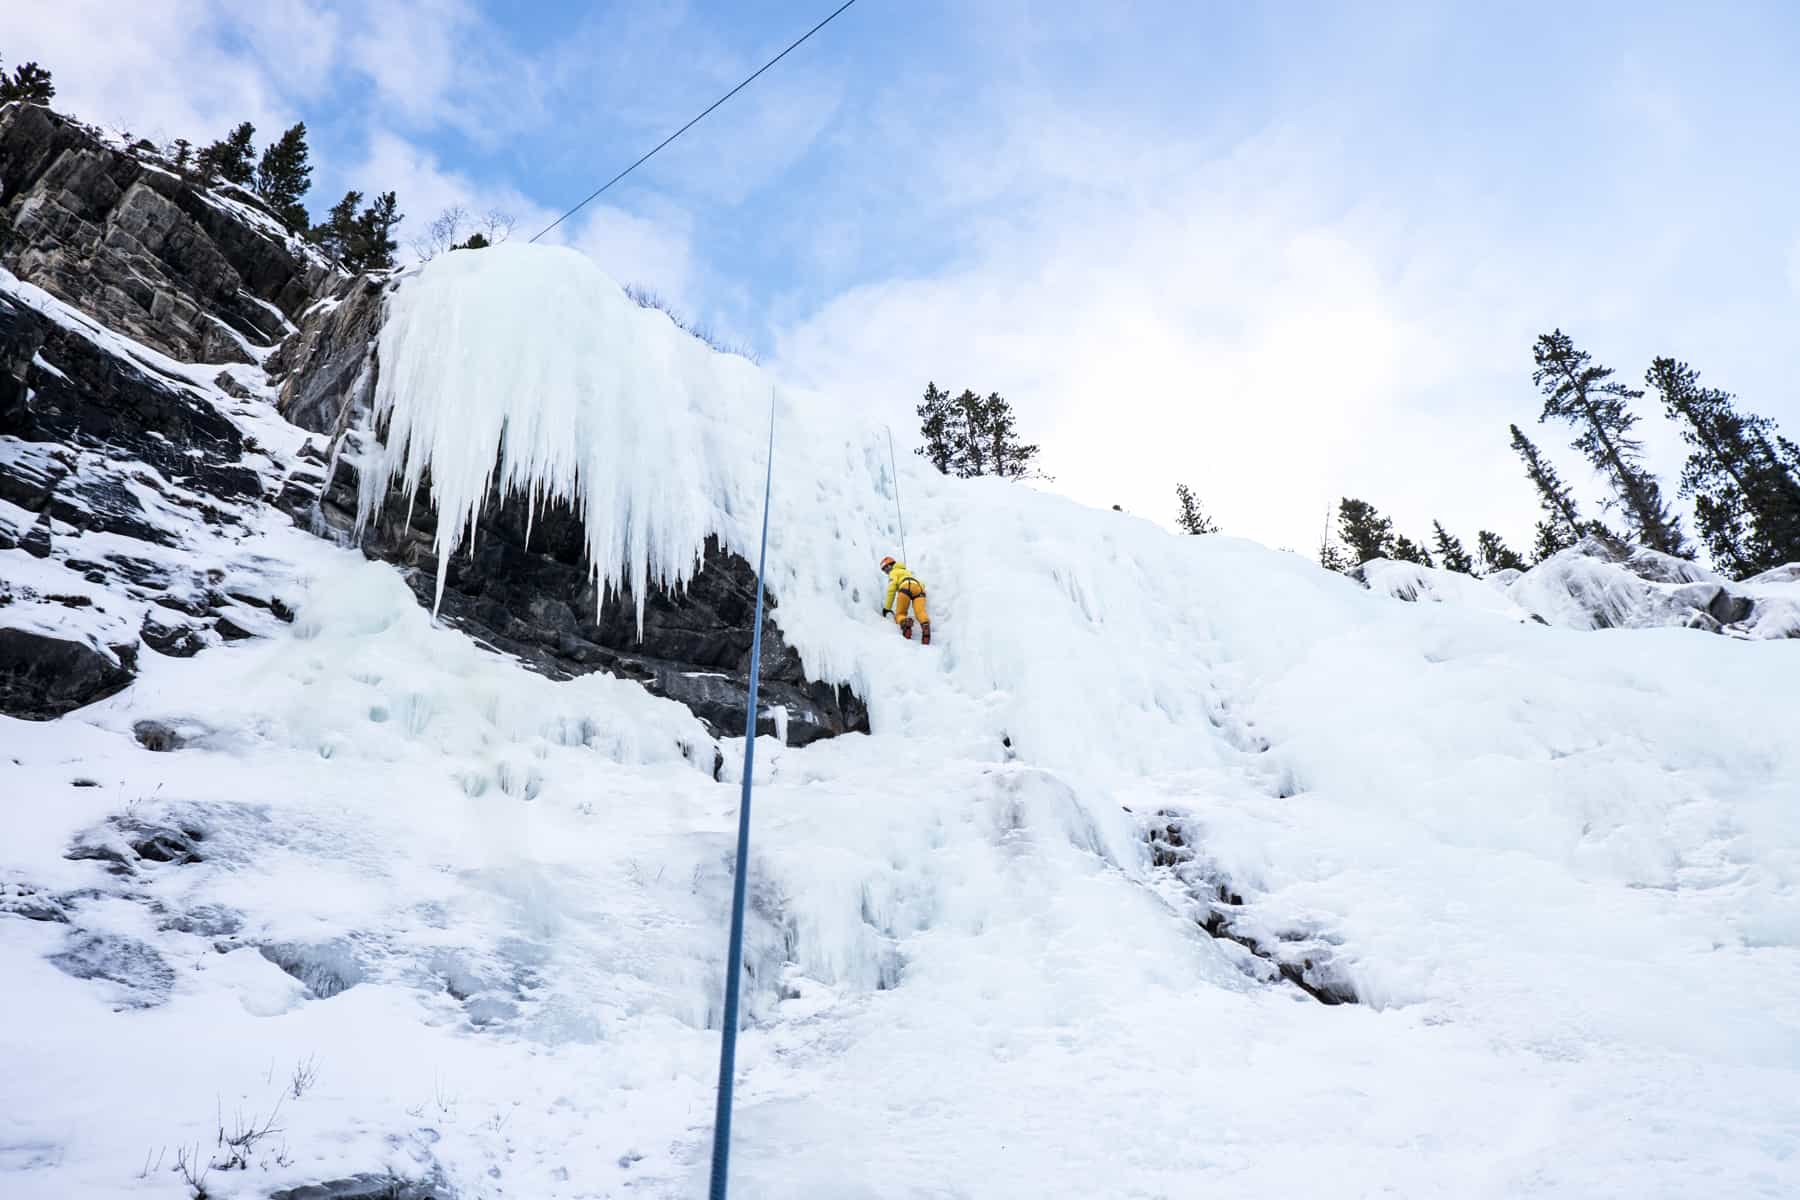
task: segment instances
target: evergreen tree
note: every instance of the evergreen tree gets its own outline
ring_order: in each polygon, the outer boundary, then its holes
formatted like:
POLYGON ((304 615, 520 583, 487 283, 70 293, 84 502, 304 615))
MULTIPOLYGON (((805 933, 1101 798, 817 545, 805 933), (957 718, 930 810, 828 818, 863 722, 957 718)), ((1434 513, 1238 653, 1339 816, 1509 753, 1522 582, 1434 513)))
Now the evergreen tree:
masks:
POLYGON ((186 177, 195 167, 193 146, 187 139, 177 138, 165 151, 176 171, 186 177))
POLYGON ((392 191, 381 194, 356 217, 343 264, 353 272, 388 270, 394 265, 393 253, 398 246, 392 235, 395 228, 404 217, 397 209, 397 197, 392 191))
POLYGON ((343 266, 357 230, 357 214, 363 198, 362 192, 351 190, 329 210, 326 221, 312 228, 307 235, 335 262, 343 266))
POLYGON ((925 457, 941 473, 950 475, 955 454, 952 426, 951 400, 948 393, 937 388, 934 382, 928 382, 923 401, 915 410, 921 419, 920 431, 925 444, 915 450, 915 454, 925 457))
POLYGON ((1017 478, 1040 475, 1034 466, 1040 447, 1018 441, 1015 418, 1009 403, 996 392, 984 398, 967 389, 955 398, 930 383, 918 408, 924 445, 916 450, 942 472, 964 478, 988 475, 1017 478))
POLYGON ((1474 568, 1473 561, 1458 538, 1447 532, 1440 522, 1434 521, 1434 541, 1439 555, 1445 570, 1472 575, 1474 568))
POLYGON ((1533 563, 1540 562, 1576 544, 1577 539, 1571 539, 1564 524, 1547 520, 1540 520, 1536 525, 1532 553, 1533 563))
POLYGON ((33 61, 27 61, 16 68, 9 77, 0 70, 0 103, 18 101, 48 106, 55 94, 51 73, 33 61))
POLYGON ((465 241, 450 248, 454 250, 488 248, 492 243, 480 232, 475 232, 465 241))
POLYGON ((1515 423, 1509 426, 1513 447, 1525 464, 1527 475, 1538 492, 1540 504, 1546 515, 1545 522, 1562 545, 1573 545, 1586 529, 1569 486, 1561 480, 1553 465, 1543 458, 1539 450, 1515 423))
POLYGON ((242 122, 226 137, 201 149, 197 161, 200 173, 208 179, 217 178, 240 185, 249 185, 253 180, 254 126, 248 122, 242 122))
POLYGON ((1659 392, 1669 416, 1682 424, 1682 437, 1693 448, 1682 470, 1680 494, 1694 498, 1698 530, 1719 570, 1742 578, 1800 558, 1800 477, 1784 461, 1782 440, 1769 419, 1735 409, 1731 393, 1701 386, 1696 370, 1671 358, 1658 357, 1646 375, 1647 382, 1659 392))
POLYGON ((1328 504, 1325 513, 1318 557, 1319 564, 1326 569, 1342 573, 1350 570, 1353 565, 1348 563, 1346 554, 1336 545, 1331 528, 1336 507, 1328 504))
POLYGON ((1390 555, 1394 560, 1410 562, 1429 567, 1436 566, 1425 548, 1403 535, 1398 535, 1394 540, 1390 555))
POLYGON ((982 398, 971 390, 967 389, 951 401, 951 422, 954 433, 953 469, 960 478, 971 478, 988 474, 988 442, 983 434, 985 423, 985 406, 982 398))
POLYGON ((1192 535, 1213 534, 1219 532, 1215 522, 1205 514, 1193 492, 1185 483, 1178 483, 1175 488, 1178 502, 1177 524, 1184 534, 1192 535))
POLYGON ((255 190, 275 211, 290 229, 298 232, 307 229, 309 219, 301 200, 309 188, 311 171, 305 124, 301 122, 286 130, 280 138, 263 151, 256 173, 255 190))
POLYGON ((1004 478, 1027 478, 1041 475, 1034 465, 1040 449, 1036 444, 1023 444, 1017 436, 1015 416, 1009 402, 993 391, 981 402, 978 440, 984 444, 987 473, 1004 478))
POLYGON ((1478 553, 1483 575, 1506 569, 1525 570, 1527 565, 1521 557, 1505 545, 1499 535, 1491 531, 1481 530, 1478 534, 1478 553))
POLYGON ((1349 568, 1353 569, 1372 559, 1391 557, 1394 543, 1390 519, 1380 515, 1372 505, 1358 499, 1342 498, 1339 507, 1339 535, 1350 559, 1349 568))
POLYGON ((1691 554, 1676 518, 1662 497, 1658 482, 1641 464, 1641 444, 1630 435, 1637 421, 1628 404, 1644 394, 1611 379, 1613 370, 1593 365, 1588 354, 1575 348, 1569 336, 1558 329, 1539 338, 1534 346, 1534 382, 1546 397, 1540 421, 1558 416, 1581 430, 1573 442, 1608 480, 1634 540, 1661 552, 1685 557, 1691 554))

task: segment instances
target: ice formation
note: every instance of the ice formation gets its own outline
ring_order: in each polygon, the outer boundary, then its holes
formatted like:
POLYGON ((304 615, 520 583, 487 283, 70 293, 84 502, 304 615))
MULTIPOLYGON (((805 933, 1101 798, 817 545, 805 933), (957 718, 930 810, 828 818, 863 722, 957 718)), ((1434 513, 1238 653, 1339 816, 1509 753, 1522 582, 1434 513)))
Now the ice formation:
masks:
MULTIPOLYGON (((879 559, 899 542, 885 432, 876 418, 705 351, 567 251, 506 247, 446 255, 404 279, 382 345, 383 470, 415 490, 429 474, 447 556, 492 483, 582 506, 603 583, 635 589, 684 577, 706 535, 753 548, 771 395, 778 417, 769 586, 811 677, 849 682, 870 701, 874 735, 760 753, 752 874, 750 1026, 743 1042, 734 1197, 1171 1196, 1280 1190, 1298 1173, 1365 1195, 1780 1196, 1800 1191, 1800 643, 1750 643, 1675 629, 1582 633, 1523 620, 1488 583, 1466 603, 1403 604, 1299 558, 1228 537, 1190 538, 1011 483, 951 480, 902 460, 910 562, 931 590, 937 642, 925 651, 879 618, 879 559), (1360 1003, 1328 1007, 1281 981, 1248 948, 1203 932, 1217 884, 1247 939, 1328 960, 1360 1003), (1186 857, 1174 868, 1150 843, 1173 830, 1186 857)), ((32 1095, 0 1113, 0 1191, 11 1197, 181 1195, 166 1175, 136 1179, 146 1149, 212 1139, 216 1109, 268 1104, 267 1072, 318 1055, 322 1083, 282 1109, 293 1164, 212 1178, 221 1195, 374 1169, 438 1173, 462 1195, 696 1196, 704 1179, 734 803, 733 747, 715 780, 709 738, 687 711, 604 675, 553 684, 433 624, 392 570, 273 522, 250 545, 299 579, 295 626, 190 659, 152 661, 132 689, 48 727, 3 726, 16 804, 0 870, 46 897, 119 884, 68 846, 116 843, 121 821, 186 821, 205 834, 203 862, 140 865, 128 888, 80 910, 120 963, 78 980, 49 960, 67 941, 53 920, 0 922, 0 1059, 32 1095), (153 1006, 122 982, 143 946, 176 967, 153 1006), (187 747, 152 755, 130 736, 144 717, 183 723, 187 747)))

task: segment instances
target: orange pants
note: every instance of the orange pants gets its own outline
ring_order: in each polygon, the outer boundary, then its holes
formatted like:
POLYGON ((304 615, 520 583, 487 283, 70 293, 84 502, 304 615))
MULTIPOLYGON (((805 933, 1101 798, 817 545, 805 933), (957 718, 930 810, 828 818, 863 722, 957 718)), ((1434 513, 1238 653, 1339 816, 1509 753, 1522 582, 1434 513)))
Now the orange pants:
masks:
POLYGON ((924 589, 913 580, 902 584, 895 597, 895 608, 894 613, 896 622, 904 627, 910 623, 909 606, 921 623, 930 624, 924 589))

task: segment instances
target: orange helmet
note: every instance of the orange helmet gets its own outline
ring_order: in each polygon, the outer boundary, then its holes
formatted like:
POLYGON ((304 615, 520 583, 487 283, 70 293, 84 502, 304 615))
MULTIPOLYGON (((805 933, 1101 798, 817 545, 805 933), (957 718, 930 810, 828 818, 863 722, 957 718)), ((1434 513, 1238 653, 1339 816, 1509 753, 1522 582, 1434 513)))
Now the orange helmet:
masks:
POLYGON ((896 561, 891 555, 883 558, 880 565, 881 570, 885 572, 889 570, 895 565, 896 561))

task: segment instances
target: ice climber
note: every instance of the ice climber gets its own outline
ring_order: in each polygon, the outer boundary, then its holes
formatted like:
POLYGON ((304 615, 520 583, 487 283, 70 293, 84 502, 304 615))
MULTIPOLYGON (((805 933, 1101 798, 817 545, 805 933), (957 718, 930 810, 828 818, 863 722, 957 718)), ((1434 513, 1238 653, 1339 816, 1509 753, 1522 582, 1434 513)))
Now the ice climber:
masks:
POLYGON ((909 608, 916 613, 921 629, 921 643, 930 645, 931 628, 924 586, 905 566, 890 556, 883 559, 880 566, 889 581, 884 602, 883 617, 893 615, 904 637, 911 639, 914 618, 909 612, 909 608))

